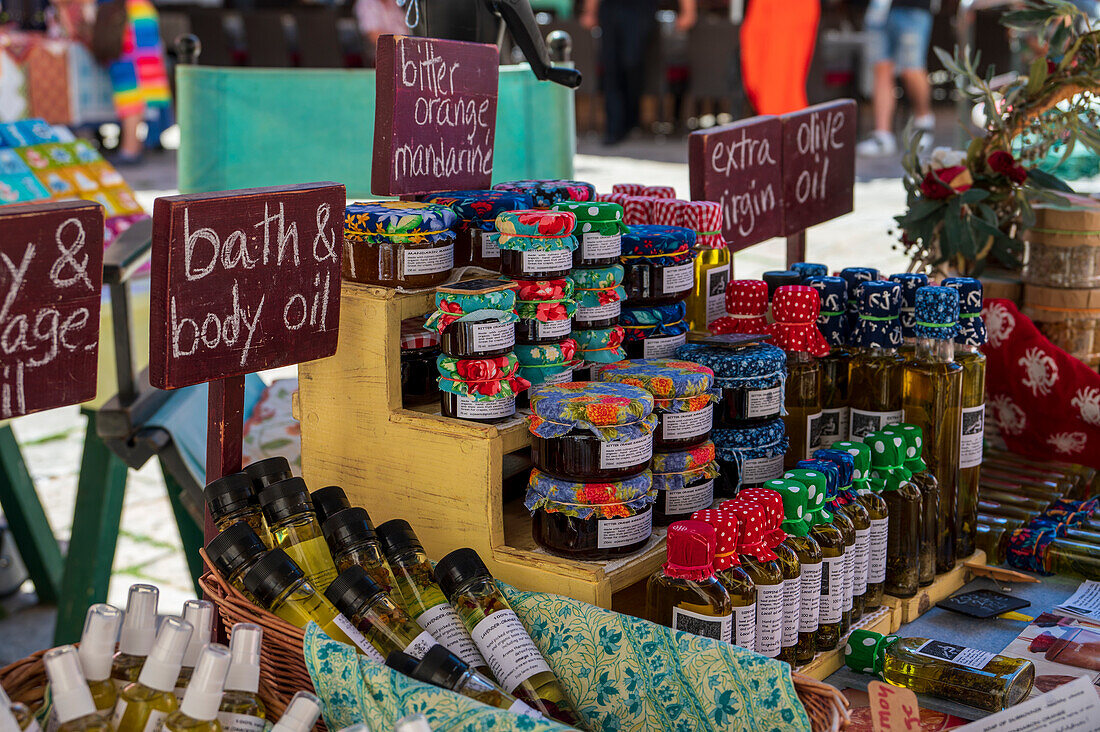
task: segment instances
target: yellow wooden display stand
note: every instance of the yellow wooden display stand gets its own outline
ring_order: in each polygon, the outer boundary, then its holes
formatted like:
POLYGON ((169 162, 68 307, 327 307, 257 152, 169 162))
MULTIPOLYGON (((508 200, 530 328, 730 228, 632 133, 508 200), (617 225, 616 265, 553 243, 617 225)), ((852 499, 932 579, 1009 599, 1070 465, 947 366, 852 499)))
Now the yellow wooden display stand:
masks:
POLYGON ((339 349, 333 357, 299 365, 298 409, 302 433, 302 465, 305 481, 314 488, 332 484, 343 486, 353 504, 365 507, 376 525, 394 517, 409 520, 433 560, 461 546, 475 548, 497 578, 526 590, 551 592, 636 615, 644 615, 644 581, 664 562, 664 529, 657 530, 645 549, 626 558, 607 562, 582 562, 556 557, 539 549, 531 537, 531 519, 523 504, 523 490, 504 491, 506 464, 527 465, 529 434, 522 416, 495 426, 441 417, 437 403, 423 410, 402 409, 400 378, 400 321, 434 309, 433 291, 409 293, 345 282, 342 289, 339 349))

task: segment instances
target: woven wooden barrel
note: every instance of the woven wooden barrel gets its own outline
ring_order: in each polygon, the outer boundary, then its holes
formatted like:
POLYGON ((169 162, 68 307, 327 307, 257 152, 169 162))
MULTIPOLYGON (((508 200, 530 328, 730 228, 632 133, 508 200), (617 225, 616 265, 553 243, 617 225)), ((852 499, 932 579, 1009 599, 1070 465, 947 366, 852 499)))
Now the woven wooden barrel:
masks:
POLYGON ((1024 291, 1024 314, 1031 318, 1042 333, 1055 345, 1078 358, 1094 369, 1100 364, 1100 288, 1080 289, 1050 288, 1027 284, 1024 291))
POLYGON ((1024 274, 1025 283, 1042 287, 1083 289, 1100 287, 1100 200, 1088 197, 1069 195, 1070 205, 1035 204, 1036 224, 1023 235, 1028 245, 1028 259, 1024 274))

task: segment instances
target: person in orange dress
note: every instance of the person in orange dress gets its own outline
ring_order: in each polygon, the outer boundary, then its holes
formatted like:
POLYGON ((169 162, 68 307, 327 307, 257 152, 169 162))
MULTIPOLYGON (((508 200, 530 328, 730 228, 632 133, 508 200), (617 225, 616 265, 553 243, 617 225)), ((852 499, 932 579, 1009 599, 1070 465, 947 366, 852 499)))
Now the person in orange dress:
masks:
POLYGON ((757 114, 784 114, 808 107, 806 84, 815 46, 820 16, 820 0, 750 0, 741 28, 741 59, 743 83, 746 95, 757 114))

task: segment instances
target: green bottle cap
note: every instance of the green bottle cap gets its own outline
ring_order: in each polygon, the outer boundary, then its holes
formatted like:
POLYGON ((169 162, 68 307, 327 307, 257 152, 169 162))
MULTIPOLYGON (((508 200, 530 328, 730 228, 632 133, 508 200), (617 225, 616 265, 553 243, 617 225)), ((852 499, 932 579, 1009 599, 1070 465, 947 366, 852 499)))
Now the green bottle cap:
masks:
POLYGON ((833 520, 832 514, 826 509, 826 492, 828 480, 823 472, 806 469, 794 469, 784 472, 783 480, 792 480, 803 484, 807 489, 807 523, 811 525, 831 524, 833 520))
POLYGON ((831 444, 831 449, 842 450, 853 456, 853 479, 853 488, 866 490, 870 478, 871 458, 871 448, 866 443, 851 441, 838 441, 831 444))
POLYGON ((844 662, 848 668, 859 673, 875 675, 880 675, 883 669, 886 648, 899 638, 895 635, 885 636, 876 632, 857 628, 852 631, 844 648, 844 662))
POLYGON ((809 503, 808 495, 810 488, 797 480, 777 479, 765 481, 763 488, 777 492, 783 500, 784 520, 781 526, 782 530, 788 534, 803 537, 807 536, 812 525, 808 507, 809 503))
POLYGON ((920 426, 903 423, 884 427, 881 431, 893 434, 900 435, 904 438, 905 442, 903 455, 904 467, 912 473, 917 473, 927 470, 927 464, 922 460, 923 436, 920 426))
POLYGON ((900 435, 877 430, 865 436, 864 443, 870 447, 872 467, 871 473, 872 489, 878 491, 886 491, 897 490, 902 484, 911 478, 911 473, 903 465, 903 451, 906 440, 900 435))

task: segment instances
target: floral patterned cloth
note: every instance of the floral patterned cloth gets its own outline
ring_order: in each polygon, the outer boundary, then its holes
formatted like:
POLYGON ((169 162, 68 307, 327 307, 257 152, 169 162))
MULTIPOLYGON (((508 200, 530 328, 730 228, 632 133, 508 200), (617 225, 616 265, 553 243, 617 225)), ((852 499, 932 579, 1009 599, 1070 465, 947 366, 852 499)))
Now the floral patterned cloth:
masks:
POLYGON ((597 233, 605 235, 620 235, 627 230, 624 220, 623 207, 616 203, 610 202, 588 201, 586 202, 571 202, 557 203, 552 206, 552 210, 570 212, 576 217, 576 224, 572 234, 579 237, 586 233, 597 233))
POLYGON ((762 334, 766 332, 767 320, 765 316, 768 306, 768 285, 762 280, 750 280, 742 279, 731 281, 727 286, 725 297, 727 315, 717 318, 708 327, 713 334, 741 333, 752 334, 762 334))
POLYGON ((987 334, 984 322, 981 317, 983 301, 983 291, 981 281, 975 278, 963 277, 945 278, 940 284, 957 290, 959 294, 959 329, 954 340, 961 345, 978 346, 984 345, 987 339, 987 334))
MULTIPOLYGON (((436 292, 435 297, 436 311, 429 316, 424 326, 428 331, 441 332, 454 322, 459 321, 492 318, 502 322, 515 322, 519 319, 514 312, 516 300, 516 287, 479 293, 475 292, 466 293, 446 292, 436 292)), ((478 281, 492 286, 500 283, 486 281, 478 281)))
POLYGON ((798 262, 791 265, 789 269, 798 273, 802 279, 802 284, 809 284, 805 281, 811 277, 821 277, 828 276, 828 267, 824 264, 804 262, 798 262))
POLYGON ((652 474, 647 470, 636 476, 615 482, 601 483, 581 483, 556 479, 536 469, 531 469, 524 506, 533 514, 537 509, 552 513, 559 513, 584 520, 594 517, 599 519, 624 518, 641 512, 654 503, 657 494, 652 485, 652 474))
POLYGON ((266 387, 244 425, 243 440, 243 465, 270 457, 283 456, 287 458, 295 475, 301 475, 301 429, 299 421, 293 417, 292 408, 293 395, 298 389, 298 378, 277 379, 266 387))
POLYGON ((345 208, 345 236, 360 242, 425 243, 436 243, 454 239, 455 234, 452 230, 458 219, 457 214, 449 207, 430 203, 397 201, 372 201, 352 203, 345 208))
POLYGON ((505 211, 498 215, 495 224, 497 232, 489 236, 501 249, 517 251, 546 251, 575 250, 578 245, 577 239, 571 234, 576 222, 575 218, 571 213, 560 211, 539 210, 505 211))
POLYGON ((684 227, 672 226, 641 225, 632 227, 622 238, 623 259, 624 263, 645 260, 656 266, 669 266, 691 262, 694 258, 695 232, 684 227))
POLYGON ((900 273, 888 276, 889 281, 899 284, 901 288, 900 323, 902 331, 902 338, 907 339, 915 338, 915 303, 917 290, 929 284, 929 279, 927 275, 919 273, 900 273))
POLYGON ((712 438, 716 446, 716 453, 720 461, 734 464, 737 469, 737 488, 741 487, 745 461, 773 459, 785 455, 789 447, 789 439, 786 435, 783 418, 777 418, 762 424, 740 428, 715 428, 712 433, 712 438))
POLYGON ((591 184, 583 181, 561 180, 549 180, 524 180, 499 183, 493 186, 494 190, 502 190, 523 193, 531 196, 536 208, 548 208, 556 203, 568 201, 596 201, 595 187, 591 184))
POLYGON ((916 294, 915 309, 915 337, 950 341, 958 333, 959 306, 959 292, 951 287, 928 286, 919 289, 916 294))
POLYGON ((438 380, 441 390, 452 393, 469 397, 476 401, 487 401, 512 397, 528 388, 531 384, 517 374, 518 362, 514 353, 509 353, 499 357, 479 359, 458 359, 441 354, 437 358, 437 366, 440 376, 438 380))
POLYGON ((577 303, 574 297, 574 280, 567 278, 544 280, 516 280, 517 292, 515 310, 519 318, 537 320, 541 322, 551 322, 569 319, 576 311, 577 303))
POLYGON ((519 364, 518 374, 531 383, 532 387, 542 384, 565 371, 569 371, 580 366, 581 362, 576 356, 577 346, 573 339, 568 338, 556 343, 532 345, 516 344, 514 352, 519 364))
POLYGON ((786 355, 783 350, 767 343, 761 343, 734 349, 700 344, 686 344, 677 348, 676 357, 709 366, 715 375, 715 385, 720 388, 766 389, 782 384, 786 376, 786 355))
POLYGON ((653 414, 653 398, 648 392, 638 387, 623 384, 592 382, 574 382, 564 384, 543 386, 530 393, 531 414, 528 418, 530 432, 544 438, 561 437, 575 429, 588 430, 604 441, 619 441, 633 439, 651 433, 657 423, 657 416, 653 414))
POLYGON ((846 282, 848 298, 846 309, 849 332, 854 333, 857 327, 858 309, 858 291, 863 282, 881 279, 879 272, 876 268, 858 267, 849 267, 841 270, 839 274, 846 282))
POLYGON ((812 287, 818 291, 821 301, 821 309, 817 321, 818 326, 828 344, 833 348, 851 344, 852 335, 849 331, 846 309, 847 295, 847 284, 843 278, 812 275, 804 278, 802 284, 812 287))
POLYGON ((820 297, 816 289, 798 284, 778 287, 772 299, 772 311, 775 322, 768 325, 766 331, 772 336, 774 344, 789 352, 806 352, 821 358, 829 353, 829 346, 817 326, 817 319, 820 312, 820 297))
POLYGON ((877 280, 863 283, 859 288, 857 299, 858 314, 857 329, 852 335, 852 344, 864 348, 898 348, 902 343, 902 333, 899 320, 901 300, 900 284, 877 280))
POLYGON ((685 451, 661 453, 654 453, 650 466, 653 476, 653 485, 656 490, 679 490, 702 477, 709 479, 718 478, 719 468, 717 463, 714 442, 708 441, 696 447, 685 451))
POLYGON ((625 359, 626 353, 622 346, 625 335, 624 329, 620 326, 613 326, 612 328, 602 329, 589 329, 573 331, 573 337, 577 342, 582 356, 585 361, 602 364, 613 363, 625 359))
POLYGON ((454 228, 458 231, 477 230, 495 232, 495 219, 502 212, 507 211, 531 209, 534 205, 532 198, 527 194, 507 191, 487 190, 464 190, 435 193, 422 197, 421 201, 447 206, 457 213, 458 221, 454 228))
POLYGON ((571 276, 576 286, 578 305, 584 308, 593 308, 617 302, 623 302, 626 298, 626 292, 622 284, 624 277, 624 269, 622 265, 617 264, 609 266, 579 269, 572 270, 571 276))
POLYGON ((686 303, 681 301, 670 305, 635 307, 624 306, 620 314, 620 325, 625 329, 625 341, 630 342, 640 341, 650 337, 683 335, 689 329, 684 320, 686 316, 686 303))
POLYGON ((645 389, 656 399, 666 400, 689 397, 711 395, 714 381, 714 373, 709 367, 695 362, 666 359, 638 359, 609 364, 602 369, 599 377, 600 381, 628 384, 645 389))

